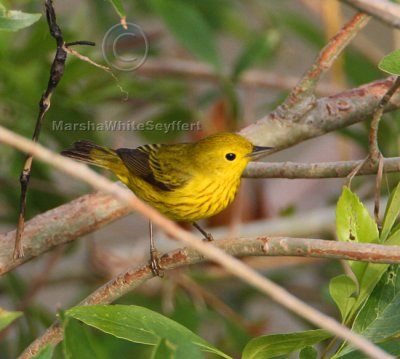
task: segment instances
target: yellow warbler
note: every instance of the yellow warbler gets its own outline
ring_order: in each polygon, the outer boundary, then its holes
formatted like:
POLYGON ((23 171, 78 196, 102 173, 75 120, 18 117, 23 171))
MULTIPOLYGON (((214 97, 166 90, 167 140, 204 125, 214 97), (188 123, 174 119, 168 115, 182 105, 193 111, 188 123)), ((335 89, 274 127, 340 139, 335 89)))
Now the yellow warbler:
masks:
MULTIPOLYGON (((194 222, 198 220, 210 217, 222 211, 234 200, 240 185, 240 178, 248 162, 265 154, 272 147, 263 147, 255 146, 242 136, 231 133, 219 133, 202 139, 195 143, 185 143, 168 145, 162 144, 150 144, 141 146, 134 149, 120 148, 115 150, 97 145, 87 141, 77 141, 72 148, 61 152, 66 156, 105 168, 111 171, 140 198, 158 210, 172 220, 191 222, 209 241, 213 238, 194 222)), ((156 253, 151 235, 151 254, 153 271, 157 274, 156 253)))

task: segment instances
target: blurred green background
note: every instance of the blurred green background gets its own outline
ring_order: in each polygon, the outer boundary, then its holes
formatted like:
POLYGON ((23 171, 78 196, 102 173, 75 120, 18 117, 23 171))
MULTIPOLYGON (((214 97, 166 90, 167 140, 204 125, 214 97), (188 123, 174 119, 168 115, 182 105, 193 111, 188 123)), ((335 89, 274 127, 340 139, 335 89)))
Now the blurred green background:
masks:
MULTIPOLYGON (((148 42, 148 53, 144 65, 133 71, 118 71, 115 67, 124 56, 140 57, 146 47, 139 35, 117 43, 117 57, 111 64, 114 75, 72 56, 68 57, 64 75, 52 99, 51 107, 44 121, 39 143, 58 152, 80 139, 87 139, 113 147, 134 147, 143 143, 191 141, 216 131, 235 131, 258 119, 281 103, 296 81, 310 65, 337 25, 344 22, 355 12, 347 7, 322 1, 201 0, 145 1, 123 2, 128 21, 141 26, 148 42), (88 123, 104 125, 108 120, 122 123, 167 124, 175 122, 192 124, 191 131, 180 125, 169 130, 99 131, 87 130, 88 123), (83 125, 72 130, 56 126, 60 123, 83 125)), ((307 326, 252 290, 205 265, 210 272, 198 267, 184 273, 179 271, 162 281, 154 280, 136 292, 124 297, 120 302, 142 305, 168 315, 233 355, 238 354, 251 335, 307 326), (189 277, 195 278, 197 285, 193 289, 189 277)), ((94 247, 98 244, 112 258, 117 244, 132 245, 131 233, 138 228, 142 236, 146 236, 146 220, 129 217, 96 235, 97 241, 73 243, 62 249, 62 255, 49 254, 3 277, 0 281, 0 305, 10 310, 23 309, 25 314, 12 328, 1 334, 0 358, 13 358, 55 320, 54 313, 60 307, 64 309, 76 303, 116 271, 112 263, 99 270, 94 247), (52 263, 44 283, 36 281, 48 263, 52 263), (118 226, 118 239, 109 238, 118 226)), ((0 32, 0 124, 26 137, 32 137, 40 97, 46 85, 55 48, 43 15, 35 24, 17 32, 0 32)), ((331 206, 336 200, 343 181, 323 180, 321 188, 313 184, 305 188, 290 180, 275 188, 274 181, 251 181, 251 192, 241 204, 243 221, 285 219, 309 209, 331 206), (288 192, 301 191, 279 203, 282 193, 274 190, 285 186, 288 192), (307 200, 311 191, 318 201, 307 200)), ((319 95, 328 95, 384 77, 377 67, 380 57, 399 45, 399 36, 388 27, 374 21, 357 38, 321 85, 319 95)), ((88 40, 96 42, 96 47, 76 46, 76 51, 107 67, 101 46, 108 30, 120 20, 109 1, 84 1, 54 2, 65 41, 88 40)), ((260 269, 295 293, 332 314, 337 314, 327 295, 327 279, 341 270, 339 264, 325 261, 282 260, 277 263, 267 258, 259 262, 260 269)), ((61 175, 47 166, 34 160, 27 205, 27 219, 90 191, 89 187, 61 175)), ((297 160, 315 160, 310 154, 319 153, 324 160, 359 158, 365 154, 368 142, 368 122, 348 129, 295 151, 297 160)), ((25 155, 0 144, 0 229, 4 231, 15 228, 20 191, 18 179, 25 155)), ((149 349, 93 331, 87 334, 99 348, 99 358, 149 358, 149 349)), ((386 157, 398 155, 400 118, 398 113, 386 114, 379 131, 381 149, 386 157)), ((30 13, 43 12, 43 3, 38 1, 1 1, 5 7, 30 13)), ((373 183, 369 177, 355 181, 364 200, 373 196, 373 183)), ((388 175, 383 190, 386 194, 398 178, 388 175)), ((308 234, 324 238, 332 238, 331 226, 321 232, 308 234)), ((229 212, 216 220, 216 224, 232 223, 232 216, 229 212)), ((293 160, 293 152, 275 156, 275 160, 293 160)), ((111 56, 114 45, 106 45, 104 52, 111 56)), ((60 349, 56 357, 63 357, 60 349)))

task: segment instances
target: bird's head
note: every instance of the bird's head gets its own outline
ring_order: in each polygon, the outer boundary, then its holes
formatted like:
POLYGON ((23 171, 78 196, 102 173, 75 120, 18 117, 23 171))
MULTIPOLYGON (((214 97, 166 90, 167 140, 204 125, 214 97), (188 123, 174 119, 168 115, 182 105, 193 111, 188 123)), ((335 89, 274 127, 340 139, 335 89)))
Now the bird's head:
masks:
POLYGON ((247 139, 240 135, 232 133, 221 133, 209 136, 193 144, 191 157, 196 163, 196 167, 201 168, 204 173, 228 175, 229 174, 240 177, 248 162, 260 158, 272 148, 266 147, 255 146, 247 139))

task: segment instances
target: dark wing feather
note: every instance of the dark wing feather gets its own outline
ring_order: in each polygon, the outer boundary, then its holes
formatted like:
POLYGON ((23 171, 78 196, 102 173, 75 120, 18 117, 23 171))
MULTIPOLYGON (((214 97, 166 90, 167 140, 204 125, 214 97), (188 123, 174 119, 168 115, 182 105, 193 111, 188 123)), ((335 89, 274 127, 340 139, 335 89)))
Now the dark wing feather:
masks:
POLYGON ((141 146, 135 149, 119 148, 116 152, 122 160, 130 172, 146 181, 157 188, 164 191, 171 191, 185 184, 188 176, 183 176, 179 170, 172 165, 170 159, 177 163, 180 161, 176 161, 177 156, 170 156, 164 157, 165 153, 171 150, 174 152, 174 146, 155 144, 141 146), (160 158, 164 158, 164 160, 160 162, 160 158), (172 170, 175 174, 170 174, 172 170))

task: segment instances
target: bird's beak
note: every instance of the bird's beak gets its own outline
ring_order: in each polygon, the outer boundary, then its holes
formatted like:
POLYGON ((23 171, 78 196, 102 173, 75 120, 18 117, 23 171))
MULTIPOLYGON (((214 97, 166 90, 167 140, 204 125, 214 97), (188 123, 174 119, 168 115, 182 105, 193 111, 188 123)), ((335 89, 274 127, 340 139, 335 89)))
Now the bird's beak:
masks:
POLYGON ((273 147, 267 147, 257 146, 253 146, 253 151, 247 155, 245 156, 251 158, 251 160, 256 160, 266 155, 273 147))

